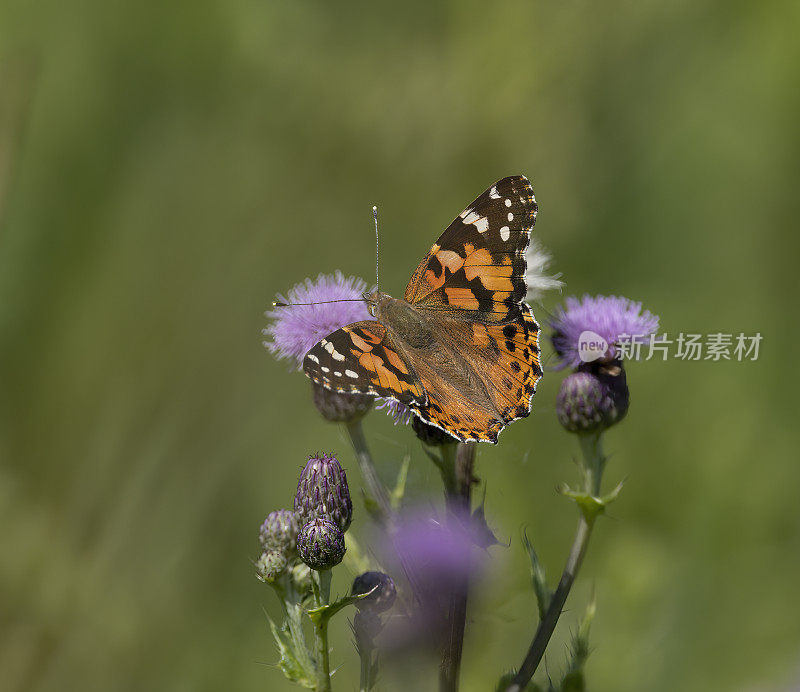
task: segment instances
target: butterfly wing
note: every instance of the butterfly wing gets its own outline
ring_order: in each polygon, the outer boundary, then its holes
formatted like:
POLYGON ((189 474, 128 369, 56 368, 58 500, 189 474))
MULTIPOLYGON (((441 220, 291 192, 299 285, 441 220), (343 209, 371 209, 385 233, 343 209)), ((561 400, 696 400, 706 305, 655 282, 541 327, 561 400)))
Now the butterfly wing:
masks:
POLYGON ((498 181, 475 200, 452 222, 417 268, 406 290, 405 299, 436 325, 437 337, 452 355, 453 367, 445 377, 440 370, 418 367, 428 398, 428 405, 411 405, 417 416, 461 440, 497 441, 498 433, 511 421, 529 414, 536 386, 542 374, 538 342, 539 328, 523 298, 527 291, 525 254, 537 213, 537 205, 529 182, 524 176, 511 176, 498 181))
POLYGON ((444 430, 458 439, 496 442, 499 431, 512 421, 529 415, 536 386, 542 375, 538 343, 539 328, 528 306, 522 303, 517 319, 501 324, 493 323, 467 322, 436 315, 431 318, 438 327, 437 332, 451 347, 453 352, 463 355, 463 362, 446 377, 441 377, 441 369, 418 366, 421 381, 428 395, 428 405, 422 406, 411 404, 412 409, 423 420, 444 430))
POLYGON ((306 354, 303 364, 304 373, 316 383, 328 389, 339 392, 367 394, 393 398, 407 405, 427 405, 427 395, 415 371, 394 345, 385 327, 376 321, 362 321, 341 328, 320 341, 306 354))
POLYGON ((524 176, 511 176, 498 181, 477 198, 451 223, 416 269, 406 289, 405 299, 417 308, 458 313, 457 317, 488 322, 502 322, 519 316, 519 305, 527 291, 525 280, 526 263, 525 254, 537 213, 537 207, 530 183, 524 176))

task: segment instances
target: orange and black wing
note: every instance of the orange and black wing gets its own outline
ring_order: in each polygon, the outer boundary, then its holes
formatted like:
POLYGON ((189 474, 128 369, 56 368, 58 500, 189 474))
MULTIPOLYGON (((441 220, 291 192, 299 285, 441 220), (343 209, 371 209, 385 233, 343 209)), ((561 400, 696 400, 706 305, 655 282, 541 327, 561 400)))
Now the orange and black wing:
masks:
POLYGON ((530 183, 524 176, 511 176, 498 181, 471 203, 447 228, 417 268, 406 289, 405 299, 419 309, 446 311, 458 318, 490 322, 502 322, 519 316, 519 306, 527 291, 525 279, 526 265, 525 253, 536 218, 537 207, 530 183))
POLYGON ((536 387, 542 375, 538 342, 539 328, 528 306, 523 303, 516 319, 501 324, 493 323, 467 322, 442 316, 437 321, 454 349, 462 355, 472 374, 466 378, 444 378, 434 369, 418 365, 419 375, 428 396, 427 406, 411 405, 415 413, 425 421, 442 429, 462 441, 470 440, 496 442, 499 432, 512 421, 529 415, 536 387))
POLYGON ((376 321, 362 321, 341 328, 320 341, 306 355, 303 362, 303 370, 310 379, 328 389, 339 392, 367 394, 393 398, 407 405, 427 405, 426 393, 415 371, 393 345, 385 327, 376 321))

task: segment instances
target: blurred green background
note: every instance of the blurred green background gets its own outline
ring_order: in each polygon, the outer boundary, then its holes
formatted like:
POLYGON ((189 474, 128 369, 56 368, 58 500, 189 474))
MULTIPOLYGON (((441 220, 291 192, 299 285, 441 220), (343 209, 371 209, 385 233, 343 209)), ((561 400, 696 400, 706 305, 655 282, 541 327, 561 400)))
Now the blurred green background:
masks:
MULTIPOLYGON (((381 207, 382 286, 399 296, 418 261, 448 222, 485 187, 506 174, 527 173, 541 207, 535 234, 552 250, 568 294, 615 293, 644 301, 668 332, 762 333, 758 362, 641 362, 628 369, 633 403, 627 420, 608 434, 608 484, 628 478, 622 497, 602 524, 547 661, 555 675, 566 657, 565 640, 594 587, 599 601, 588 672, 591 690, 786 690, 800 670, 800 526, 796 389, 786 367, 797 345, 797 194, 800 154, 800 5, 788 2, 545 1, 349 3, 255 1, 24 3, 0 1, 0 667, 3 690, 286 690, 263 611, 278 612, 272 592, 254 578, 257 526, 269 510, 288 505, 307 452, 337 450, 356 489, 361 483, 347 438, 312 409, 307 380, 270 357, 261 346, 262 313, 276 294, 309 275, 337 269, 371 280, 373 269, 372 203, 381 207)), ((500 672, 520 663, 533 629, 535 608, 519 533, 526 526, 554 580, 562 567, 574 526, 574 509, 553 491, 561 480, 574 480, 577 444, 556 424, 554 402, 561 374, 543 379, 531 418, 512 425, 496 448, 481 446, 477 472, 486 483, 488 520, 509 547, 492 549, 496 575, 473 599, 465 653, 464 690, 490 690, 500 672)), ((408 492, 436 494, 438 479, 412 434, 375 412, 364 423, 384 478, 391 482, 406 451, 413 455, 408 492)), ((359 669, 344 616, 334 627, 335 689, 355 689, 359 669)), ((541 320, 561 299, 556 294, 534 309, 541 320)), ((369 524, 359 503, 353 531, 363 535, 369 524)), ((351 576, 340 568, 333 588, 343 592, 351 576)))

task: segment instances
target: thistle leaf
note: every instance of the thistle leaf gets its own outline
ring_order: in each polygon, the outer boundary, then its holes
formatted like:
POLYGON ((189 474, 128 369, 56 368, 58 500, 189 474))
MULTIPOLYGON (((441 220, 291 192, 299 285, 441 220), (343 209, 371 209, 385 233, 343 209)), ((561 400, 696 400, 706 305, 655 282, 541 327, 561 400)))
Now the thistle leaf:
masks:
POLYGON ((308 656, 299 655, 295 649, 295 645, 286 622, 280 627, 268 616, 270 627, 280 654, 279 667, 287 679, 309 689, 313 689, 315 685, 315 671, 307 669, 300 661, 308 656))
POLYGON ((339 599, 332 603, 324 605, 308 610, 308 614, 313 623, 318 624, 328 620, 334 615, 342 609, 359 601, 373 594, 381 585, 377 584, 372 589, 362 594, 346 596, 339 599))
POLYGON ((526 532, 523 532, 522 540, 525 548, 529 556, 531 567, 531 582, 535 592, 540 619, 543 619, 551 600, 553 592, 547 583, 545 570, 539 559, 537 554, 526 532))

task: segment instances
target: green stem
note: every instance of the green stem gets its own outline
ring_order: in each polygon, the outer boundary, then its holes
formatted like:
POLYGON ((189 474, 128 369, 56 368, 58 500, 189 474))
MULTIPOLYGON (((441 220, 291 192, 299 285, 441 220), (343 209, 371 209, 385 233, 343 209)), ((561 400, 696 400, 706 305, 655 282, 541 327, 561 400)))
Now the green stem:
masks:
MULTIPOLYGON (((314 627, 316 647, 317 677, 315 692, 331 692, 328 634, 328 618, 323 618, 314 621, 314 627)), ((330 597, 331 570, 323 570, 315 573, 315 578, 311 579, 315 604, 318 608, 329 603, 330 597)))
MULTIPOLYGON (((506 692, 521 692, 534 675, 549 643, 587 550, 594 523, 593 519, 589 521, 583 513, 580 519, 569 555, 556 590, 553 594, 546 612, 538 627, 523 663, 506 692)), ((605 460, 601 445, 600 432, 588 435, 580 435, 579 439, 584 459, 583 465, 584 475, 584 491, 596 497, 599 496, 605 460)))
MULTIPOLYGON (((471 489, 473 482, 473 472, 477 443, 458 443, 452 462, 448 463, 453 452, 452 445, 442 446, 443 460, 442 478, 445 484, 445 496, 448 512, 454 521, 464 521, 471 509, 471 489), (448 466, 453 472, 447 471, 448 466)), ((469 576, 465 574, 453 586, 448 619, 449 624, 447 637, 443 645, 440 669, 440 692, 457 692, 459 685, 459 678, 465 630, 469 584, 469 576)))
POLYGON ((379 477, 364 436, 361 419, 355 421, 347 422, 345 425, 352 442, 369 499, 374 503, 374 512, 377 519, 383 523, 388 523, 392 515, 391 505, 388 492, 379 477))
POLYGON ((600 496, 600 489, 603 471, 605 466, 606 458, 603 454, 601 440, 601 433, 596 433, 579 435, 579 439, 584 461, 583 465, 585 477, 584 482, 584 491, 596 497, 600 496))

